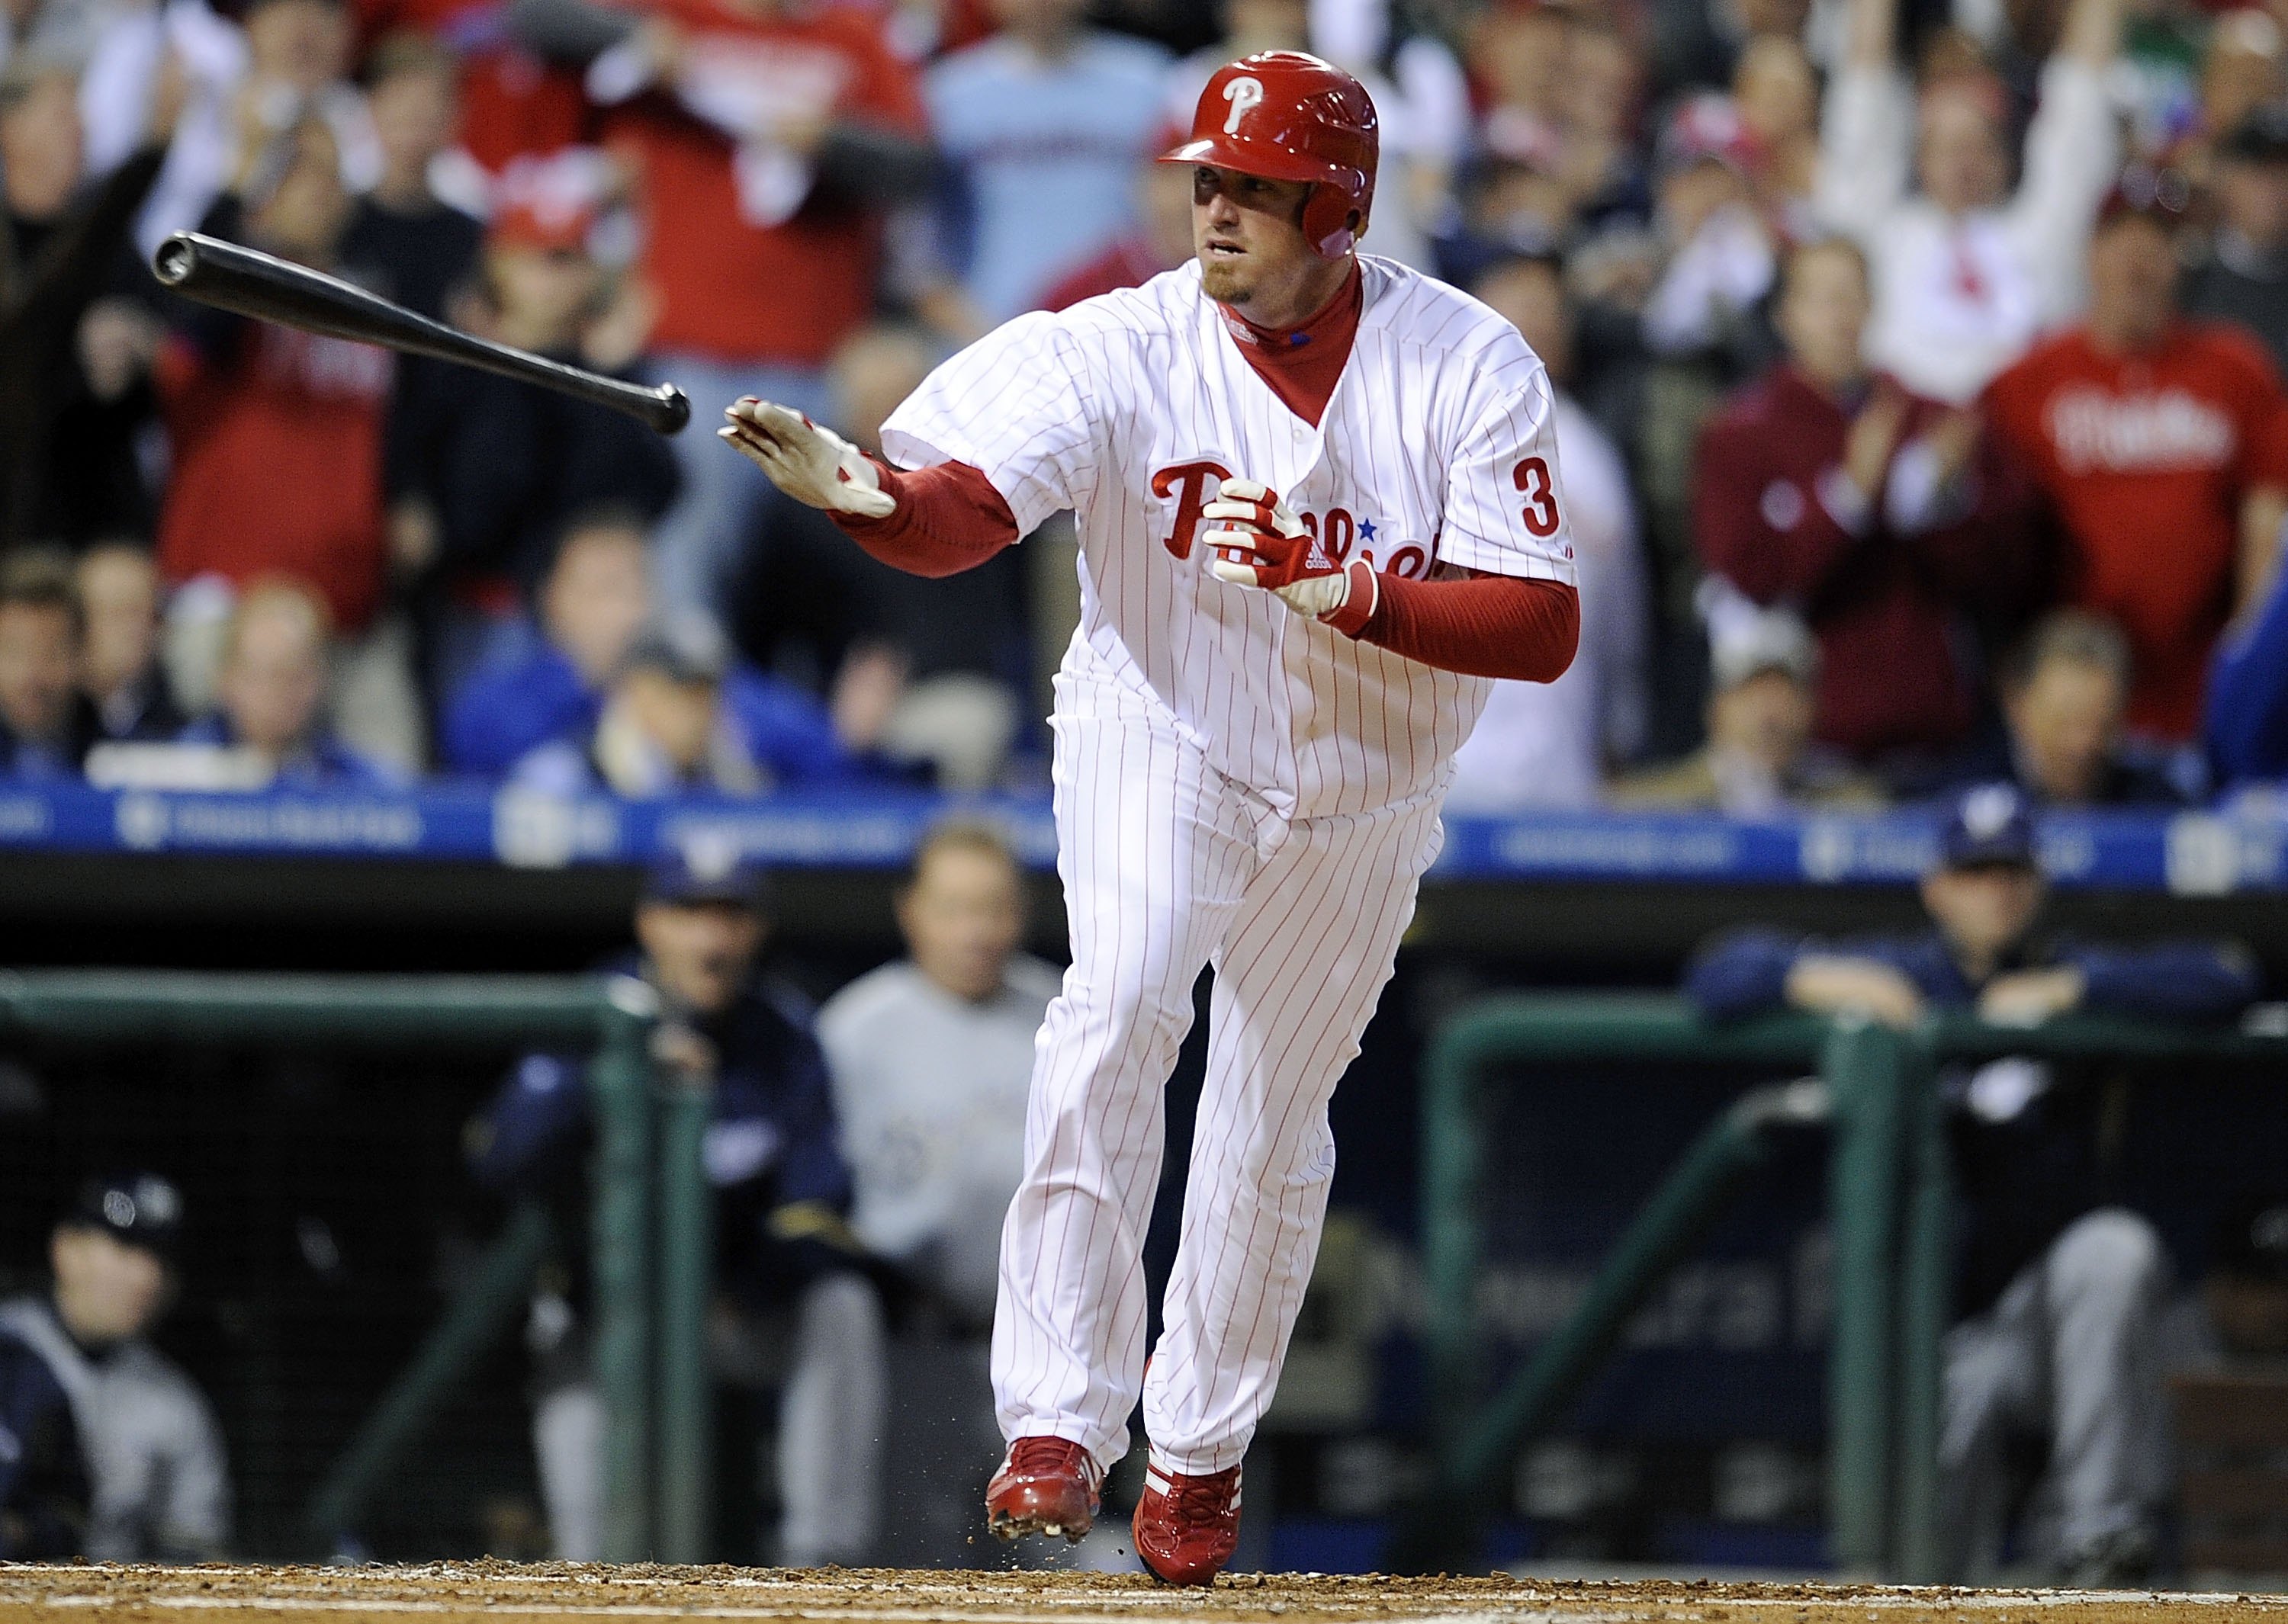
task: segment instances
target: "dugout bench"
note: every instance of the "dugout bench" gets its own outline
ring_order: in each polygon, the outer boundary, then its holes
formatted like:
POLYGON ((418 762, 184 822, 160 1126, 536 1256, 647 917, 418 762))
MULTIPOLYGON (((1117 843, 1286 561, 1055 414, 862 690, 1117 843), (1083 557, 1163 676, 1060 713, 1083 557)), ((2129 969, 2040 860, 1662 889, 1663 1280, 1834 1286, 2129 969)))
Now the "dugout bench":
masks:
POLYGON ((1993 1026, 1964 1013, 1936 1013, 1906 1032, 1851 1016, 1782 1015, 1711 1025, 1673 994, 1505 994, 1471 1003, 1434 1034, 1423 1066, 1421 1169, 1422 1252, 1430 1309, 1426 1336, 1434 1467, 1430 1486, 1402 1512, 1389 1560, 1395 1573, 1466 1571, 1498 1481, 1531 1434, 1553 1422, 1622 1337, 1631 1319, 1771 1153, 1773 1130, 1792 1123, 1830 1127, 1828 1201, 1833 1240, 1833 1315, 1827 1399, 1830 1555, 1839 1572, 1927 1582, 1937 1578, 1942 1339, 1950 1318, 1952 1175, 1936 1078, 1941 1065, 2013 1056, 2260 1061, 2288 1068, 2288 1031, 2268 1008, 2239 1029, 2217 1031, 2095 1016, 2071 1016, 2035 1026, 1993 1026), (1506 1066, 1603 1061, 1815 1066, 1817 1076, 1749 1090, 1717 1116, 1617 1240, 1572 1311, 1483 1408, 1476 1305, 1490 1103, 1506 1066))
MULTIPOLYGON (((0 1029, 89 1045, 141 1039, 489 1049, 538 1042, 588 1049, 596 1130, 590 1176, 594 1328, 592 1358, 607 1415, 603 1467, 607 1558, 703 1561, 709 1530, 710 1416, 705 1336, 711 1250, 711 1195, 701 1155, 711 1107, 707 1093, 656 1078, 649 1058, 656 999, 645 985, 629 977, 322 976, 281 974, 49 970, 0 972, 0 1029)), ((519 1208, 442 1321, 354 1436, 314 1494, 306 1521, 314 1552, 330 1556, 354 1538, 358 1517, 385 1474, 477 1357, 515 1320, 552 1240, 550 1218, 533 1205, 519 1208)))

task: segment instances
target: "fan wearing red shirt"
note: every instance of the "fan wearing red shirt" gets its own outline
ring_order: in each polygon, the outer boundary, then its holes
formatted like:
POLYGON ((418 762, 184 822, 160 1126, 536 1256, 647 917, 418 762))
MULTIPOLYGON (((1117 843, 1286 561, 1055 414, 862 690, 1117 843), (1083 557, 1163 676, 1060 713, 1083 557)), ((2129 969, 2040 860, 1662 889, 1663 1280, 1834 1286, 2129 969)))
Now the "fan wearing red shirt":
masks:
POLYGON ((457 63, 455 79, 460 109, 457 135, 462 149, 490 175, 497 175, 520 155, 545 156, 582 140, 586 112, 578 75, 564 66, 546 60, 517 38, 509 0, 350 0, 362 44, 369 46, 400 31, 413 31, 449 48, 457 63))
MULTIPOLYGON (((393 372, 388 351, 187 306, 154 371, 172 440, 174 467, 159 526, 158 557, 164 572, 175 582, 210 573, 240 582, 282 574, 306 581, 322 595, 335 623, 354 638, 367 630, 380 606, 386 569, 382 472, 385 423, 393 372)), ((330 269, 353 204, 340 184, 335 141, 324 123, 312 118, 293 133, 285 170, 266 194, 246 204, 246 240, 282 257, 330 269)))
MULTIPOLYGON (((588 92, 607 108, 603 139, 636 172, 644 238, 641 273, 661 303, 650 341, 660 375, 683 386, 703 420, 749 393, 783 401, 818 419, 829 416, 823 367, 838 343, 871 314, 880 263, 883 206, 926 192, 933 173, 922 104, 912 71, 892 52, 879 18, 853 5, 814 4, 811 0, 632 0, 619 11, 641 23, 588 67, 588 92)), ((661 585, 671 607, 718 614, 733 564, 768 487, 754 468, 713 451, 703 435, 677 440, 685 492, 659 530, 661 585)))
POLYGON ((1991 418, 2031 470, 2066 537, 2066 599, 2116 620, 2129 635, 2134 664, 2128 725, 2159 741, 2183 741, 2195 736, 2210 654, 2228 620, 2261 589, 2288 506, 2288 399, 2260 345, 2236 329, 2186 320, 2178 313, 2172 216, 2118 192, 2108 204, 2090 253, 2091 304, 2087 321, 2038 345, 1989 386, 1991 418))
POLYGON ((1867 365, 1862 342, 1871 306, 1866 261, 1855 243, 1838 238, 1801 245, 1786 258, 1776 319, 1786 349, 1781 364, 1731 398, 1704 433, 1697 452, 1693 515, 1696 543, 1708 568, 1761 606, 1787 606, 1802 615, 1817 636, 1821 658, 1815 738, 1859 759, 1906 769, 1959 741, 1977 717, 1974 677, 1961 657, 1970 622, 1991 617, 2031 595, 2033 564, 2012 519, 2023 511, 2023 483, 1983 447, 1975 417, 1917 397, 1867 365))

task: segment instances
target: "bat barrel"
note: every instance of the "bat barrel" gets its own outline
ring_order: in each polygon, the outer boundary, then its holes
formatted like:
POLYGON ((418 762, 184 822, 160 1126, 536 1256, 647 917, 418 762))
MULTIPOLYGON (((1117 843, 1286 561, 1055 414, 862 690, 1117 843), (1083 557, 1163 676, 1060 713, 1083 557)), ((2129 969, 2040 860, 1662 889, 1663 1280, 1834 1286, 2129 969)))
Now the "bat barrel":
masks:
POLYGON ((584 399, 634 416, 661 434, 679 433, 689 421, 689 400, 671 383, 645 387, 458 331, 340 280, 246 247, 193 233, 176 233, 165 239, 154 253, 151 270, 159 281, 184 297, 235 313, 325 335, 473 367, 584 399))

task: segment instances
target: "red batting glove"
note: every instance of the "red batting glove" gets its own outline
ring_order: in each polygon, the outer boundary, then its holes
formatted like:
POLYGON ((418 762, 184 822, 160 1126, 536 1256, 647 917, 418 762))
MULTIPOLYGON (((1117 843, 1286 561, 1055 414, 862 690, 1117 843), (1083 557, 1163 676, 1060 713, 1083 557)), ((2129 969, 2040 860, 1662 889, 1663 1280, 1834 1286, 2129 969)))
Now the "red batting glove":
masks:
POLYGON ((1372 568, 1362 559, 1339 564, 1273 490, 1257 481, 1221 480, 1217 499, 1203 507, 1203 519, 1218 524, 1202 537, 1212 552, 1212 573, 1227 583, 1270 590, 1290 608, 1355 638, 1370 620, 1379 597, 1372 568))

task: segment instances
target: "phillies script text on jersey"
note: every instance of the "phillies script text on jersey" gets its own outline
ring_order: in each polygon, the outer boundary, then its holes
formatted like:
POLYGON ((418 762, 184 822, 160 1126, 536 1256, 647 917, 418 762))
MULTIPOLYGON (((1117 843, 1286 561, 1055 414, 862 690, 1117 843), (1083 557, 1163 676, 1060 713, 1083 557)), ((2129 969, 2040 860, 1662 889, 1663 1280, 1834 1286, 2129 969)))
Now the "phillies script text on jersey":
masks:
POLYGON ((2225 326, 2185 320, 2173 324, 2155 345, 2127 355, 2100 351, 2085 330, 2068 331, 2044 341, 1992 384, 1987 401, 1994 425, 2034 476, 2058 514, 2069 545, 2068 599, 2117 621, 2129 637, 2135 666, 2128 722, 2137 730, 2177 741, 2195 736, 2211 653, 2231 606, 2240 552, 2243 503, 2251 489, 2288 486, 2288 401, 2263 350, 2245 333, 2225 326))
MULTIPOLYGON (((1339 506, 1324 511, 1301 510, 1296 515, 1307 531, 1333 563, 1346 563, 1356 553, 1379 573, 1411 580, 1427 578, 1438 561, 1436 535, 1425 542, 1400 538, 1371 517, 1362 518, 1339 506)), ((1213 462, 1196 461, 1155 471, 1150 483, 1154 494, 1174 501, 1176 513, 1164 545, 1179 559, 1188 558, 1197 534, 1204 505, 1214 499, 1219 480, 1234 478, 1233 471, 1213 462)), ((1518 489, 1530 497, 1521 517, 1528 534, 1545 538, 1553 535, 1559 523, 1554 482, 1546 462, 1538 456, 1521 459, 1513 475, 1518 489)), ((1570 543, 1562 545, 1562 557, 1573 560, 1570 543)))

